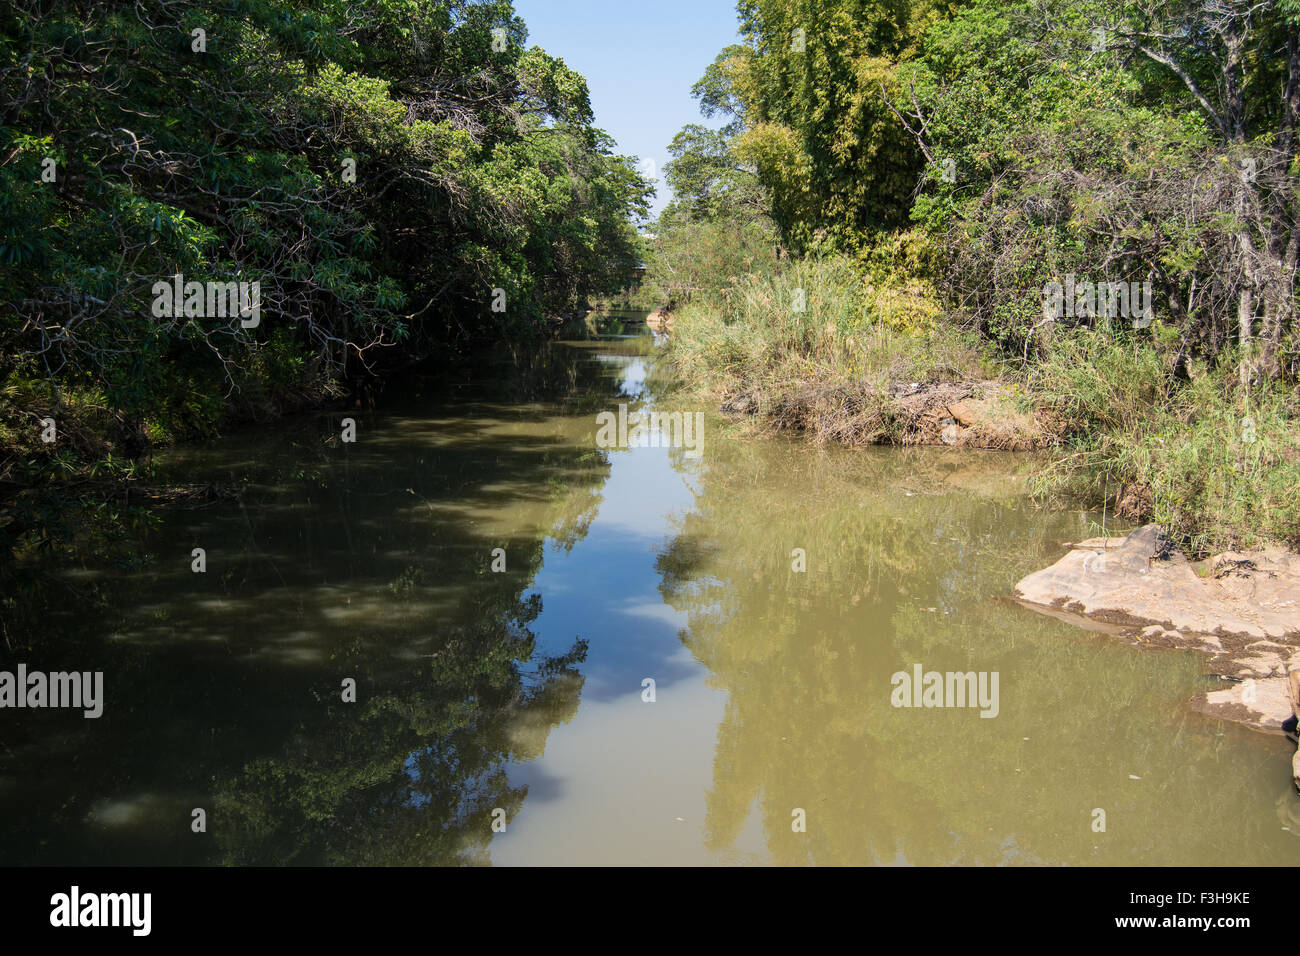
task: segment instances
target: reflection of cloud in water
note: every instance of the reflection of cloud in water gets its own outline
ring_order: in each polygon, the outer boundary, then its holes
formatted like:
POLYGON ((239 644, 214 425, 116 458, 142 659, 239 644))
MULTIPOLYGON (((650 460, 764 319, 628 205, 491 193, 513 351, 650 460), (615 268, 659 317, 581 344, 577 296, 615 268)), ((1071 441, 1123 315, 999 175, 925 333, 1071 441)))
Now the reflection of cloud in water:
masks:
POLYGON ((687 511, 695 499, 674 466, 670 449, 638 446, 614 455, 611 473, 603 489, 605 499, 593 528, 611 529, 659 540, 663 539, 666 525, 665 519, 670 513, 687 511))
POLYGON ((598 361, 604 364, 612 365, 622 369, 619 381, 621 396, 633 399, 639 399, 646 396, 646 381, 647 369, 645 361, 640 357, 620 355, 602 355, 597 356, 598 361))
POLYGON ((115 827, 132 826, 143 822, 156 813, 158 808, 163 802, 157 794, 146 793, 134 797, 103 800, 95 804, 87 816, 87 822, 107 827, 115 827))
POLYGON ((678 629, 686 627, 689 621, 689 614, 684 611, 678 611, 662 603, 646 602, 641 602, 622 609, 622 613, 656 620, 670 625, 678 629))
POLYGON ((646 368, 645 363, 640 359, 633 359, 624 370, 620 385, 622 392, 630 397, 639 398, 645 396, 646 368))

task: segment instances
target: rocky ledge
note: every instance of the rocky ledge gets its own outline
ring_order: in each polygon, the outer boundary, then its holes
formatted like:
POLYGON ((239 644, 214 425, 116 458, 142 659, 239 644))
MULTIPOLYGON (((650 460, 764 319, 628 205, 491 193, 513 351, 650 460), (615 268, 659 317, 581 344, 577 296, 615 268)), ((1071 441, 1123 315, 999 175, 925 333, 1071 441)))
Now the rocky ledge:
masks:
MULTIPOLYGON (((1192 700, 1192 709, 1268 732, 1283 732, 1283 725, 1300 709, 1300 556, 1281 550, 1226 552, 1195 563, 1175 549, 1157 525, 1147 525, 1122 538, 1096 538, 1072 544, 1068 553, 1054 565, 1025 577, 1015 588, 1015 598, 1034 609, 1125 637, 1137 644, 1197 649, 1209 653, 1208 670, 1226 679, 1224 689, 1202 693, 1192 700)), ((1294 768, 1300 786, 1300 754, 1294 768)))
POLYGON ((646 324, 653 332, 658 333, 667 334, 672 332, 674 324, 674 317, 665 308, 657 308, 646 317, 646 324))

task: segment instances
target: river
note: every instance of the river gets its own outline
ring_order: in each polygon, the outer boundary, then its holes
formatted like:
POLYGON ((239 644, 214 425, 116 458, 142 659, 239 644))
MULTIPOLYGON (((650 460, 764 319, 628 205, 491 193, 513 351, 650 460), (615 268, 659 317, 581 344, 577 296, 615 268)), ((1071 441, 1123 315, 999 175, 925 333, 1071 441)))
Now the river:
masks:
POLYGON ((699 457, 680 447, 599 448, 597 414, 628 407, 697 411, 669 388, 650 337, 634 333, 570 341, 500 357, 471 376, 416 376, 391 385, 373 410, 306 414, 167 454, 163 474, 232 491, 196 508, 168 508, 111 540, 77 545, 56 564, 23 568, 26 588, 9 595, 6 669, 102 671, 105 712, 96 720, 69 710, 0 710, 0 864, 821 864, 1300 864, 1300 815, 1286 741, 1190 713, 1184 703, 1209 681, 1198 653, 1142 650, 1030 611, 1007 599, 1017 579, 1058 559, 1064 542, 1089 536, 1099 515, 1034 505, 1023 488, 1039 457, 946 449, 818 448, 793 438, 738 438, 710 407, 699 457), (996 678, 996 706, 893 706, 917 667, 996 678), (356 441, 341 441, 343 417, 355 419, 356 441))

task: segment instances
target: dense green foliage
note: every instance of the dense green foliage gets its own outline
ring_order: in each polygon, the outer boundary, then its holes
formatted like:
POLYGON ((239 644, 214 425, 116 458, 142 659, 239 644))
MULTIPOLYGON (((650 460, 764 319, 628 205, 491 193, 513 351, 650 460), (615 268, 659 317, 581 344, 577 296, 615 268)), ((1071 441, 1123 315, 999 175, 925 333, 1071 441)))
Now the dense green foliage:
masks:
POLYGON ((1296 274, 1300 248, 1300 4, 1293 0, 961 0, 739 0, 742 44, 725 49, 695 88, 704 114, 726 120, 718 132, 690 127, 678 139, 676 201, 658 226, 647 279, 666 304, 692 303, 678 318, 678 365, 706 386, 765 395, 764 409, 777 415, 813 385, 837 399, 812 417, 817 434, 889 437, 878 424, 858 429, 864 395, 885 396, 898 379, 942 381, 996 361, 1074 452, 1051 475, 1057 487, 1127 488, 1130 517, 1160 519, 1199 545, 1266 537, 1300 541, 1300 514, 1295 479, 1300 447, 1295 388, 1300 372, 1296 274), (674 296, 669 271, 683 209, 700 235, 737 233, 751 218, 716 202, 706 171, 727 163, 753 177, 782 249, 797 257, 842 259, 855 267, 857 282, 825 282, 823 269, 805 276, 782 251, 739 265, 722 257, 699 262, 690 279, 695 296, 674 296), (1065 413, 1082 374, 1102 393, 1123 393, 1137 379, 1151 385, 1125 404, 1125 420, 1065 413), (1121 282, 1135 299, 1108 315, 1088 296, 1121 282), (793 322, 811 335, 793 348, 782 330, 793 322), (1255 440, 1242 440, 1244 418, 1255 422, 1255 440), (812 310, 840 317, 824 326, 812 310))
POLYGON ((947 286, 959 308, 1011 351, 1026 351, 1032 329, 1043 325, 1042 286, 1071 274, 1094 281, 1151 281, 1155 318, 1179 331, 1182 347, 1213 362, 1232 339, 1258 344, 1257 364, 1266 375, 1295 377, 1300 357, 1293 325, 1300 170, 1295 156, 1300 117, 1300 9, 1286 2, 1263 4, 1252 15, 1245 4, 1099 4, 1070 0, 1041 4, 977 1, 928 32, 922 55, 897 74, 895 104, 931 163, 912 215, 944 246, 947 286), (1192 43, 1170 40, 1186 32, 1192 43))
POLYGON ((735 88, 744 105, 745 127, 739 134, 737 148, 755 162, 772 195, 773 213, 789 243, 800 249, 827 244, 851 249, 870 239, 876 231, 903 225, 919 166, 918 155, 905 130, 894 119, 879 89, 897 63, 909 57, 927 24, 945 13, 950 3, 917 0, 742 0, 737 6, 748 55, 735 54, 735 88))
POLYGON ((338 0, 148 0, 125 2, 19 0, 0 9, 0 382, 7 400, 0 422, 9 457, 5 478, 18 479, 24 462, 47 451, 34 438, 45 415, 66 426, 59 453, 138 455, 154 439, 209 430, 231 411, 261 415, 328 390, 387 361, 404 361, 475 340, 530 337, 593 294, 617 289, 639 259, 634 221, 646 212, 651 187, 593 124, 585 81, 561 61, 526 45, 526 29, 507 0, 387 0, 359 5, 338 0), (177 274, 187 282, 260 282, 260 316, 158 315, 155 284, 177 274))

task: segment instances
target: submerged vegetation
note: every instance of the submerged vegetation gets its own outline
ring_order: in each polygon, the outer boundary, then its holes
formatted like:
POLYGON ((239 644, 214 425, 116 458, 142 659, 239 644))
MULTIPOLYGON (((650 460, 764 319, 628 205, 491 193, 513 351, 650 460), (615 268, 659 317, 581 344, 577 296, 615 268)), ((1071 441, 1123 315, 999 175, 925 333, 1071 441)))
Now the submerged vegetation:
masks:
POLYGON ((693 90, 705 116, 722 121, 719 129, 688 126, 674 142, 666 175, 676 197, 654 225, 645 288, 674 313, 673 359, 680 373, 729 409, 831 440, 857 443, 917 440, 907 405, 928 391, 961 445, 1060 447, 1038 490, 1081 493, 1131 519, 1160 521, 1193 550, 1300 540, 1300 330, 1295 323, 1300 225, 1300 8, 1293 0, 1258 3, 925 0, 886 5, 862 0, 744 0, 738 5, 743 43, 724 49, 693 90), (951 402, 973 394, 987 399, 977 424, 951 417, 951 402), (1107 311, 1103 291, 1122 283, 1126 295, 1107 311))

